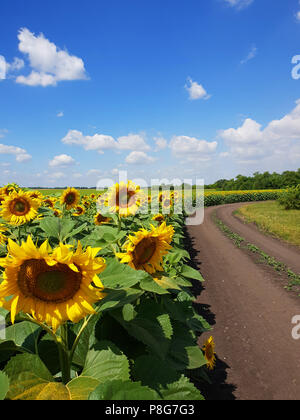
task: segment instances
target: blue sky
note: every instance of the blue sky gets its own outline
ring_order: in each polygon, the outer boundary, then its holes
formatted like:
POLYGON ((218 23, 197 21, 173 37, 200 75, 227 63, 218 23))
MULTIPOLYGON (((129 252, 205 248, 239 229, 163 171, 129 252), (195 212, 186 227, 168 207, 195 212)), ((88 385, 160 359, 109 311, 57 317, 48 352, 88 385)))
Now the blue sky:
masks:
POLYGON ((94 186, 99 178, 116 178, 119 170, 127 170, 129 178, 187 179, 204 178, 206 183, 253 172, 294 170, 300 167, 300 81, 296 67, 300 53, 300 4, 298 0, 162 0, 63 1, 11 0, 2 5, 0 20, 0 183, 16 182, 24 186, 94 186))

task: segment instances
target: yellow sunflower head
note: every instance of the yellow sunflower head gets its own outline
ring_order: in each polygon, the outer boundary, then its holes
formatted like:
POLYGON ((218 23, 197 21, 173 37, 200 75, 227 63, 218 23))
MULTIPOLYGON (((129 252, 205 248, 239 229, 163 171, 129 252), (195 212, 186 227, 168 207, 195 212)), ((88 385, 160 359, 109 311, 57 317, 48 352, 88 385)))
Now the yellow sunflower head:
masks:
POLYGON ((160 214, 156 214, 158 215, 153 216, 152 220, 156 221, 160 223, 161 223, 165 220, 164 215, 160 214))
POLYGON ((128 265, 137 270, 144 270, 151 274, 157 271, 163 271, 162 263, 164 254, 165 256, 171 248, 171 242, 174 234, 174 230, 172 226, 166 226, 165 221, 158 227, 151 226, 151 230, 149 231, 142 229, 133 235, 129 235, 127 242, 124 245, 125 253, 118 253, 117 256, 121 259, 121 263, 128 263, 128 265))
POLYGON ((17 192, 12 192, 6 197, 2 203, 2 208, 0 212, 0 216, 9 223, 16 226, 24 224, 34 219, 37 215, 37 211, 39 207, 40 203, 39 201, 30 197, 30 193, 21 191, 17 192))
POLYGON ((50 208, 54 209, 54 207, 56 203, 57 200, 54 198, 45 198, 43 201, 43 205, 50 208))
POLYGON ((60 217, 58 218, 62 217, 62 211, 58 209, 53 209, 53 213, 55 217, 60 217))
POLYGON ((99 226, 103 224, 108 223, 111 221, 111 218, 103 216, 101 213, 99 213, 95 216, 94 221, 94 223, 99 226))
POLYGON ((79 241, 76 251, 71 246, 60 243, 58 247, 52 250, 46 241, 38 249, 30 237, 20 246, 8 239, 8 253, 7 257, 0 259, 0 266, 5 268, 3 276, 3 281, 0 285, 0 305, 11 312, 11 319, 14 324, 15 316, 21 311, 29 314, 35 319, 52 327, 54 331, 62 324, 68 320, 76 323, 88 314, 96 313, 92 305, 97 301, 104 297, 102 284, 97 274, 101 273, 106 268, 104 259, 95 257, 100 249, 88 247, 84 252, 79 241))
POLYGON ((208 369, 213 370, 215 366, 216 362, 215 351, 215 344, 212 336, 206 342, 203 347, 204 355, 207 362, 207 365, 208 369))
POLYGON ((78 204, 75 208, 75 213, 74 211, 73 216, 77 216, 76 217, 83 215, 85 212, 85 208, 83 206, 79 205, 78 204))
POLYGON ((31 191, 33 192, 29 192, 30 197, 34 199, 39 200, 41 203, 44 199, 44 197, 42 193, 38 191, 31 191))
POLYGON ((141 190, 139 186, 135 185, 132 181, 128 181, 126 185, 124 182, 115 184, 107 193, 107 204, 110 209, 111 213, 118 213, 122 217, 127 217, 136 214, 141 204, 144 200, 144 194, 141 190))
POLYGON ((80 195, 79 191, 74 188, 67 188, 63 193, 60 200, 61 205, 65 205, 67 210, 69 210, 76 207, 79 204, 80 200, 80 195))

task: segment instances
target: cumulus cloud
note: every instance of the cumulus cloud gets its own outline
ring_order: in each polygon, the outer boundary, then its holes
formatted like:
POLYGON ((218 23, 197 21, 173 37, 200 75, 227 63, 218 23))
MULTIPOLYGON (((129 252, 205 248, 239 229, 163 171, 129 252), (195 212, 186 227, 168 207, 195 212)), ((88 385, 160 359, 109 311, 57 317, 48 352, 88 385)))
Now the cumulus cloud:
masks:
POLYGON ((64 154, 56 156, 49 162, 49 166, 52 167, 63 167, 73 165, 75 164, 75 161, 71 156, 64 154))
POLYGON ((2 80, 6 79, 9 72, 12 72, 17 71, 23 68, 24 66, 24 61, 20 59, 15 57, 13 62, 12 63, 8 63, 5 58, 5 57, 1 55, 0 58, 0 80, 2 80))
POLYGON ((89 151, 93 150, 99 152, 97 153, 103 154, 105 150, 113 150, 117 151, 130 150, 146 151, 150 149, 149 145, 147 145, 143 136, 139 134, 130 134, 127 136, 119 137, 116 141, 113 137, 106 135, 100 134, 96 134, 92 136, 86 136, 81 132, 77 130, 70 130, 67 134, 62 140, 63 144, 82 146, 85 150, 89 151))
POLYGON ((145 151, 150 150, 150 149, 149 145, 147 145, 143 136, 139 134, 130 134, 127 136, 123 136, 118 138, 118 143, 117 148, 120 150, 128 150, 145 151))
POLYGON ((241 126, 236 129, 230 128, 219 132, 220 137, 224 140, 229 149, 231 156, 241 161, 254 161, 258 159, 279 157, 280 156, 286 161, 290 159, 293 160, 300 157, 300 100, 297 100, 295 108, 281 119, 272 121, 264 128, 257 122, 250 118, 246 119, 241 126))
POLYGON ((8 145, 0 144, 0 154, 3 154, 14 155, 16 159, 16 161, 21 163, 24 162, 28 161, 33 157, 29 154, 28 154, 26 150, 19 147, 8 145))
POLYGON ((187 81, 188 84, 185 85, 185 89, 188 91, 190 100, 197 100, 201 99, 206 100, 210 98, 211 96, 210 94, 209 96, 203 86, 194 81, 190 78, 188 78, 187 81))
POLYGON ((33 86, 56 86, 58 82, 62 81, 79 80, 87 79, 84 63, 82 59, 69 54, 66 50, 60 50, 55 44, 51 42, 42 34, 37 36, 26 28, 24 28, 19 31, 18 37, 19 41, 19 50, 28 57, 29 63, 32 69, 31 73, 27 76, 22 75, 17 77, 16 82, 22 84, 33 86))
POLYGON ((64 112, 60 111, 61 112, 58 112, 56 116, 59 118, 65 117, 64 116, 64 112))
POLYGON ((169 147, 171 148, 172 152, 175 157, 190 160, 205 161, 211 158, 211 157, 215 152, 217 148, 218 144, 216 141, 212 142, 209 142, 205 140, 198 140, 197 138, 185 136, 174 136, 171 140, 169 147))
POLYGON ((145 152, 139 151, 132 151, 126 158, 126 163, 131 164, 138 165, 149 164, 154 162, 156 160, 152 157, 148 156, 145 152))

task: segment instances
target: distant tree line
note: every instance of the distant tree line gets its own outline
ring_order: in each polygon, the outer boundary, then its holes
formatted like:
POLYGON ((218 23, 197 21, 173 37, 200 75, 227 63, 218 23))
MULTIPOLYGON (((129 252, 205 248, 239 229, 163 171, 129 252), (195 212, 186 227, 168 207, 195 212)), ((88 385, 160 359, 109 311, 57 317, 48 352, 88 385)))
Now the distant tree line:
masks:
POLYGON ((218 180, 218 181, 211 185, 206 186, 207 189, 215 189, 224 191, 237 190, 250 190, 273 189, 279 189, 297 186, 300 184, 300 168, 296 171, 286 171, 281 174, 274 172, 273 173, 265 172, 264 173, 256 172, 252 176, 246 177, 248 176, 239 175, 234 179, 227 180, 225 179, 218 180))

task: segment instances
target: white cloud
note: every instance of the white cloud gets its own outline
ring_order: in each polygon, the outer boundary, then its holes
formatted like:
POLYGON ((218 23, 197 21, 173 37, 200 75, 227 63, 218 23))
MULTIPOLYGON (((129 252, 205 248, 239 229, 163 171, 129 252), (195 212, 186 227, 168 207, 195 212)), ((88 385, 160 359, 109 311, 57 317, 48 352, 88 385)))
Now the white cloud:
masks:
POLYGON ((6 60, 4 56, 0 55, 0 80, 2 80, 6 79, 7 67, 7 65, 6 60))
POLYGON ((18 162, 24 162, 29 160, 33 157, 32 156, 28 154, 26 150, 19 147, 1 144, 0 145, 0 154, 4 154, 15 155, 17 163, 18 162))
POLYGON ((126 163, 131 164, 137 165, 148 164, 152 163, 156 160, 152 157, 148 156, 145 152, 139 151, 132 151, 126 158, 126 163))
POLYGON ((132 133, 127 136, 119 137, 118 139, 118 143, 117 148, 120 150, 126 150, 145 151, 150 150, 150 149, 149 145, 147 145, 143 136, 139 134, 132 134, 132 133))
POLYGON ((64 154, 56 156, 49 162, 49 166, 52 167, 60 167, 69 166, 75 164, 75 161, 71 156, 64 154))
POLYGON ((293 160, 300 157, 300 100, 298 100, 295 107, 292 112, 286 115, 282 119, 272 121, 264 128, 257 122, 249 118, 245 120, 241 127, 236 129, 230 128, 219 132, 220 137, 224 140, 229 149, 231 156, 239 161, 252 161, 264 159, 271 159, 278 158, 282 159, 286 162, 293 160))
POLYGON ((249 6, 253 3, 254 0, 224 0, 227 4, 238 9, 239 10, 243 9, 249 6))
POLYGON ((57 117, 60 118, 64 116, 64 112, 61 111, 57 113, 57 117))
POLYGON ((28 76, 20 75, 16 80, 17 83, 33 86, 55 86, 59 81, 82 80, 87 79, 83 59, 70 55, 67 51, 59 49, 56 45, 45 38, 43 34, 36 36, 26 28, 24 28, 19 31, 18 37, 19 41, 19 51, 28 56, 29 61, 32 71, 28 76))
POLYGON ((168 144, 166 139, 165 139, 161 137, 155 137, 154 140, 156 144, 156 148, 155 151, 157 152, 166 148, 168 144))
POLYGON ((187 83, 188 81, 188 85, 185 85, 185 89, 188 91, 189 95, 189 99, 194 100, 202 99, 207 100, 212 96, 210 94, 209 96, 203 86, 194 81, 190 78, 188 78, 187 83))
POLYGON ((62 172, 55 172, 51 174, 50 173, 49 178, 56 180, 60 179, 65 177, 65 174, 62 172))
POLYGON ((172 152, 175 157, 180 158, 187 159, 191 161, 193 160, 204 161, 208 160, 216 150, 218 145, 217 141, 213 142, 209 142, 205 140, 198 140, 197 138, 185 136, 174 136, 171 140, 169 147, 171 148, 172 152))
POLYGON ((258 51, 256 46, 252 46, 250 51, 245 59, 241 60, 241 62, 240 62, 242 65, 247 63, 249 61, 256 57, 257 53, 257 51, 258 51))
POLYGON ((84 176, 80 173, 74 173, 72 174, 73 178, 78 179, 82 178, 84 176))
POLYGON ((25 65, 24 61, 22 59, 15 57, 13 62, 12 63, 8 65, 10 71, 18 71, 22 69, 25 65))
POLYGON ((102 171, 97 169, 92 169, 87 172, 87 176, 97 176, 101 175, 102 171))
POLYGON ((127 136, 119 137, 116 141, 113 137, 106 135, 100 134, 96 134, 93 136, 84 136, 83 133, 77 130, 70 130, 67 134, 62 140, 63 144, 82 146, 85 150, 89 151, 94 150, 101 154, 103 154, 105 150, 113 150, 118 151, 129 150, 133 150, 146 151, 151 149, 146 143, 142 135, 138 134, 130 134, 127 136))

